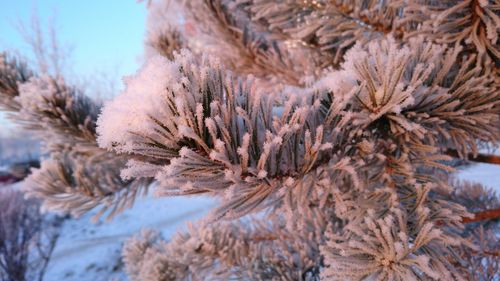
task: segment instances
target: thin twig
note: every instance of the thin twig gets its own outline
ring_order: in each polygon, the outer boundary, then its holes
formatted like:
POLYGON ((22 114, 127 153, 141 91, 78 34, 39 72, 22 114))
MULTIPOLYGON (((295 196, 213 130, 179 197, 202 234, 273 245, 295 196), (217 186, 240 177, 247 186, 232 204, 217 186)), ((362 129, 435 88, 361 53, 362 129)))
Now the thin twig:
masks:
POLYGON ((475 254, 481 254, 489 256, 494 257, 500 258, 500 251, 494 251, 496 252, 490 251, 479 251, 475 254))
MULTIPOLYGON (((469 153, 467 156, 467 160, 475 162, 483 163, 494 164, 500 165, 500 157, 499 155, 478 153, 477 155, 472 154, 474 153, 469 153)), ((457 158, 461 158, 457 150, 449 149, 444 153, 452 157, 457 158)))
POLYGON ((496 208, 498 209, 494 209, 482 211, 474 213, 474 217, 472 218, 465 218, 467 217, 462 218, 462 223, 470 223, 488 220, 495 219, 499 219, 500 217, 500 208, 496 208))

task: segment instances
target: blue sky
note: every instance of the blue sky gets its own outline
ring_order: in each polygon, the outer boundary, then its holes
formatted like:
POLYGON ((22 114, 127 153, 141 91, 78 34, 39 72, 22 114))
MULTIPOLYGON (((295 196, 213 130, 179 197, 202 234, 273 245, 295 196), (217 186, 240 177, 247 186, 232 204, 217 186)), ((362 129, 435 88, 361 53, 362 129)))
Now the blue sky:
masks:
MULTIPOLYGON (((2 2, 0 12, 0 51, 9 50, 15 50, 21 54, 30 57, 29 46, 24 42, 20 33, 16 27, 20 21, 28 25, 35 10, 42 23, 42 27, 46 28, 50 19, 55 17, 55 27, 59 41, 64 45, 72 47, 70 71, 76 76, 89 77, 107 72, 117 80, 116 85, 121 83, 118 79, 124 75, 132 74, 140 66, 144 39, 146 15, 146 6, 133 0, 8 0, 2 2)), ((0 123, 5 124, 5 119, 0 118, 0 123)))
POLYGON ((74 69, 77 74, 90 74, 96 69, 100 70, 119 67, 122 74, 133 72, 137 68, 139 58, 142 53, 145 25, 146 9, 144 4, 139 4, 132 0, 9 0, 2 3, 0 11, 0 49, 15 49, 26 55, 27 51, 27 46, 15 26, 19 20, 28 24, 35 8, 45 27, 51 17, 55 17, 56 28, 60 41, 74 47, 73 53, 74 69))

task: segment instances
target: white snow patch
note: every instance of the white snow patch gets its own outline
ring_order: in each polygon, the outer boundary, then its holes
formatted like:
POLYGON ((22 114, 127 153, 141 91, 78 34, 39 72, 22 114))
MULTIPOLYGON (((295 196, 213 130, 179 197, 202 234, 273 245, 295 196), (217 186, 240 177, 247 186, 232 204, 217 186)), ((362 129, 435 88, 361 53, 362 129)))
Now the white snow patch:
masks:
POLYGON ((101 147, 110 149, 116 144, 121 144, 117 149, 128 150, 134 144, 130 139, 130 132, 140 132, 147 131, 144 124, 149 124, 150 120, 148 114, 155 112, 161 112, 164 105, 161 100, 164 96, 169 81, 177 81, 179 73, 176 69, 176 65, 160 55, 150 59, 146 65, 134 76, 124 79, 127 88, 119 95, 111 101, 106 103, 99 117, 97 124, 98 142, 101 147))
POLYGON ((127 210, 110 221, 101 221, 94 224, 91 220, 93 213, 87 214, 78 219, 69 219, 65 221, 61 230, 61 236, 55 249, 44 280, 49 281, 57 281, 61 280, 72 281, 107 281, 113 278, 120 280, 127 280, 125 273, 120 261, 123 243, 144 228, 151 228, 160 231, 164 238, 168 238, 176 232, 185 228, 185 222, 203 217, 214 205, 213 199, 201 197, 169 197, 161 198, 145 197, 138 199, 133 208, 127 210))

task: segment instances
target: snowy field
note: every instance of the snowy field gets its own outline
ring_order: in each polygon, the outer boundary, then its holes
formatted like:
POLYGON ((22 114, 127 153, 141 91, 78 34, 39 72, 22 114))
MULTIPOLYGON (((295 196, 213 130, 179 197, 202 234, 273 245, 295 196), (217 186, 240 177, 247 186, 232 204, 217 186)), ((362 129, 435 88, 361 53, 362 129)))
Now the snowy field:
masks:
POLYGON ((215 204, 210 198, 194 197, 190 198, 182 197, 160 198, 144 197, 138 199, 133 208, 118 215, 111 221, 102 220, 96 223, 91 221, 92 213, 87 214, 77 219, 69 219, 64 222, 60 238, 54 252, 46 274, 45 281, 57 281, 64 280, 85 281, 126 280, 120 260, 121 250, 124 241, 144 228, 153 228, 162 232, 163 237, 168 237, 185 226, 187 221, 192 221, 202 217, 215 204))

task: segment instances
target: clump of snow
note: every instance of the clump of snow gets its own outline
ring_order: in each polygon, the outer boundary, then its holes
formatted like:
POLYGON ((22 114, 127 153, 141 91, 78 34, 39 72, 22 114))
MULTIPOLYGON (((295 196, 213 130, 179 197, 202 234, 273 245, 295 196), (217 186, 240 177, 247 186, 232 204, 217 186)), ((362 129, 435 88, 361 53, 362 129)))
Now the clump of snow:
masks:
POLYGON ((167 90, 167 85, 171 85, 170 81, 176 81, 181 77, 177 69, 177 65, 160 56, 155 56, 148 61, 145 66, 140 69, 136 75, 125 78, 126 89, 118 96, 105 104, 97 123, 98 142, 101 147, 108 148, 114 148, 120 151, 131 151, 133 144, 130 132, 138 132, 147 131, 147 127, 151 120, 148 114, 155 112, 162 114, 164 104, 161 100, 167 90))

